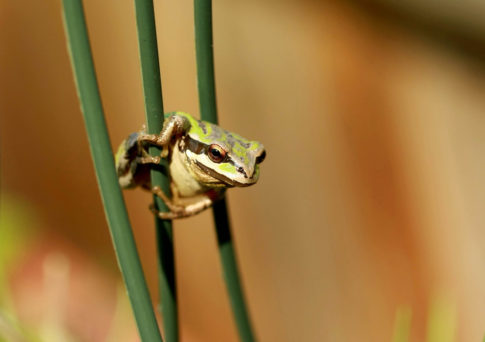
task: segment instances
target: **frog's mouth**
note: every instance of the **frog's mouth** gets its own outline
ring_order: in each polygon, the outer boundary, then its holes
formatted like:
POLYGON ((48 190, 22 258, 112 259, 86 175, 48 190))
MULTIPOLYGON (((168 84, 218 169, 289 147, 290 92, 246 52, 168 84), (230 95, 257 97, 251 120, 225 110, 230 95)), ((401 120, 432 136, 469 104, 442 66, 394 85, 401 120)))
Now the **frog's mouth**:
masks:
POLYGON ((246 187, 255 184, 255 182, 247 183, 242 183, 231 179, 219 173, 218 173, 199 162, 197 161, 196 160, 196 164, 199 168, 212 177, 222 182, 228 186, 229 187, 246 187))

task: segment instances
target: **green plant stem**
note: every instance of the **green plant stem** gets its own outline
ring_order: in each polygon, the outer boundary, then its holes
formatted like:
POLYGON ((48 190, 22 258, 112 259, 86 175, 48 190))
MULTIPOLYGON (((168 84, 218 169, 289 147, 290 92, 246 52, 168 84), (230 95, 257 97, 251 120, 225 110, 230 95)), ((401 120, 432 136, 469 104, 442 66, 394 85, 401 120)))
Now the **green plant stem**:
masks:
MULTIPOLYGON (((217 124, 217 114, 213 49, 212 18, 212 4, 211 0, 194 0, 197 71, 199 99, 201 119, 217 124)), ((225 199, 215 203, 213 207, 213 211, 220 256, 225 280, 238 330, 242 341, 247 342, 255 341, 250 322, 239 277, 233 243, 231 238, 230 225, 226 201, 225 199)))
POLYGON ((408 342, 409 340, 411 328, 411 320, 412 314, 411 307, 403 306, 398 308, 395 316, 394 329, 392 341, 395 342, 408 342))
POLYGON ((134 313, 137 325, 142 341, 162 341, 152 306, 132 232, 115 169, 112 150, 110 144, 99 93, 81 0, 63 0, 63 13, 72 65, 88 136, 90 147, 102 200, 116 254, 134 313))
MULTIPOLYGON (((140 56, 147 125, 147 133, 159 134, 162 128, 164 117, 161 83, 156 32, 153 2, 152 0, 135 0, 135 8, 140 56)), ((172 223, 168 220, 162 220, 156 217, 155 222, 157 237, 157 243, 159 259, 159 288, 165 337, 168 342, 178 342, 177 302, 172 223)), ((159 168, 151 171, 151 181, 153 186, 160 186, 166 194, 170 194, 168 167, 166 160, 162 160, 159 168)), ((161 211, 168 211, 165 203, 159 198, 154 195, 154 203, 156 208, 161 211)), ((154 156, 160 155, 161 150, 153 145, 149 150, 150 154, 154 156)))

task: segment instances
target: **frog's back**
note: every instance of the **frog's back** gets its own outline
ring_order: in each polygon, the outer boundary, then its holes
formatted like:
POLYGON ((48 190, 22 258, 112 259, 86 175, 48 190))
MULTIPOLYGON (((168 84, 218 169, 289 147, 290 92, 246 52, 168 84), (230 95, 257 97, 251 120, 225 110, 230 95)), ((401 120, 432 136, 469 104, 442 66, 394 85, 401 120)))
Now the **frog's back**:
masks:
POLYGON ((139 186, 148 189, 150 188, 150 169, 148 165, 141 164, 139 161, 142 154, 138 142, 139 132, 136 132, 129 135, 120 145, 115 156, 115 165, 117 174, 121 188, 125 189, 132 188, 139 186))

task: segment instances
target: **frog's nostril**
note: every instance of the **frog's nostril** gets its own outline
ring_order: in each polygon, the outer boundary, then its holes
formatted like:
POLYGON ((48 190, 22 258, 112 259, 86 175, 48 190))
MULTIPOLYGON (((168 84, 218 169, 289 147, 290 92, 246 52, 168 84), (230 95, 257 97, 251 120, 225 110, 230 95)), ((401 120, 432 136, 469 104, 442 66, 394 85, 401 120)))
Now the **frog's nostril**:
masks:
POLYGON ((246 179, 247 177, 247 175, 243 167, 238 167, 237 170, 238 172, 243 174, 246 179))

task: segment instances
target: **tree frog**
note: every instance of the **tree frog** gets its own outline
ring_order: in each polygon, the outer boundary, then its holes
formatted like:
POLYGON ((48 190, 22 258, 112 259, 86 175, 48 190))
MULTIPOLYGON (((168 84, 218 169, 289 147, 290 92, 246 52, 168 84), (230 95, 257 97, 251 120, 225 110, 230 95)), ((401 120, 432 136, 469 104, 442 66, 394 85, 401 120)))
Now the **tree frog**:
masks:
POLYGON ((122 142, 115 156, 116 170, 121 188, 133 188, 138 186, 151 191, 165 202, 170 212, 160 212, 151 207, 152 211, 162 219, 174 219, 192 216, 206 209, 223 196, 227 188, 236 187, 245 187, 255 184, 260 176, 259 164, 264 160, 266 153, 263 145, 256 141, 251 141, 211 123, 199 120, 184 112, 167 113, 160 134, 147 134, 144 129, 131 135, 122 142), (165 158, 169 161, 170 181, 172 197, 167 196, 158 186, 151 187, 149 170, 160 163, 161 158, 165 158), (148 154, 149 145, 159 146, 162 150, 160 156, 153 157, 148 154))

